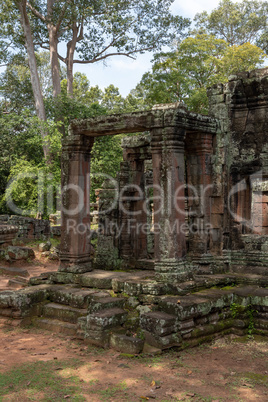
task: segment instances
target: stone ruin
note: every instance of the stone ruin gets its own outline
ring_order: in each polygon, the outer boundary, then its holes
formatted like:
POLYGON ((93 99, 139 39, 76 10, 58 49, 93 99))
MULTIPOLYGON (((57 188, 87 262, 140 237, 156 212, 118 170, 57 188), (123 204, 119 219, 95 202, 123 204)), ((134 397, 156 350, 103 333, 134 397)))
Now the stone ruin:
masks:
MULTIPOLYGON (((11 240, 15 238, 21 239, 34 240, 46 239, 50 237, 50 224, 48 220, 37 219, 23 216, 14 215, 8 216, 10 215, 0 215, 0 232, 4 227, 9 229, 10 232, 15 233, 11 240)), ((8 243, 11 241, 6 237, 8 243)), ((3 237, 4 240, 4 234, 3 237)))
POLYGON ((185 348, 229 334, 252 334, 267 335, 268 329, 268 213, 268 68, 231 76, 228 83, 216 85, 209 89, 209 116, 189 112, 184 106, 177 104, 156 106, 152 110, 127 114, 106 116, 71 122, 69 134, 63 143, 62 166, 62 223, 59 271, 31 279, 31 287, 15 292, 1 292, 0 297, 0 314, 6 322, 23 324, 31 322, 40 327, 79 337, 90 343, 135 354, 172 347, 185 348), (123 160, 117 180, 106 180, 99 194, 99 216, 98 247, 94 258, 91 243, 89 192, 90 156, 95 136, 140 133, 123 140, 123 160))

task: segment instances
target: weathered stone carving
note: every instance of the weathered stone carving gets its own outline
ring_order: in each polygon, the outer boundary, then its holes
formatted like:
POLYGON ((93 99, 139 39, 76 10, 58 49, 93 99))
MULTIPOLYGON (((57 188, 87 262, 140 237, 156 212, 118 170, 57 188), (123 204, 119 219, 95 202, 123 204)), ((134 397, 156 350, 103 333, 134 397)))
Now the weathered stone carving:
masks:
MULTIPOLYGON (((100 117, 70 123, 70 134, 64 147, 63 166, 63 184, 72 183, 84 186, 82 177, 75 181, 76 173, 70 170, 74 163, 74 153, 90 157, 90 150, 95 136, 124 133, 149 132, 149 134, 126 138, 122 143, 124 158, 117 182, 118 187, 104 188, 100 194, 100 222, 99 247, 96 260, 98 268, 104 265, 109 269, 117 267, 147 267, 153 264, 159 281, 179 281, 191 276, 198 266, 216 261, 220 270, 225 265, 227 253, 231 265, 235 250, 245 249, 245 236, 253 236, 256 244, 256 235, 268 235, 267 201, 268 153, 268 70, 264 69, 231 77, 227 84, 217 84, 209 90, 210 117, 189 112, 180 105, 160 105, 151 111, 100 117), (145 168, 148 164, 153 163, 150 180, 145 168), (153 219, 143 205, 154 209, 153 219), (107 208, 107 202, 113 204, 112 209, 107 208), (115 203, 116 191, 120 194, 115 203), (147 226, 146 231, 137 230, 147 226)), ((89 250, 84 243, 86 235, 77 238, 73 235, 65 235, 62 244, 62 260, 66 270, 70 270, 70 262, 76 266, 84 264, 89 250), (79 244, 73 254, 74 244, 79 244)), ((76 159, 76 169, 83 171, 84 157, 76 159)), ((81 213, 74 218, 77 225, 85 221, 86 217, 81 213)), ((90 171, 88 163, 84 171, 90 171)))
POLYGON ((254 333, 267 336, 268 289, 268 69, 233 75, 227 84, 216 85, 209 90, 210 116, 204 116, 189 112, 178 104, 156 106, 151 111, 120 115, 106 116, 74 122, 70 125, 69 136, 64 140, 62 163, 63 209, 62 213, 61 264, 59 271, 45 274, 30 280, 32 287, 15 292, 1 292, 0 297, 0 314, 7 323, 26 324, 35 316, 34 324, 40 327, 78 337, 92 344, 134 353, 165 349, 174 346, 184 349, 228 334, 245 335, 254 333), (89 196, 90 153, 95 136, 142 132, 123 140, 123 161, 116 180, 106 180, 99 192, 99 228, 96 258, 91 257, 91 243, 89 196))

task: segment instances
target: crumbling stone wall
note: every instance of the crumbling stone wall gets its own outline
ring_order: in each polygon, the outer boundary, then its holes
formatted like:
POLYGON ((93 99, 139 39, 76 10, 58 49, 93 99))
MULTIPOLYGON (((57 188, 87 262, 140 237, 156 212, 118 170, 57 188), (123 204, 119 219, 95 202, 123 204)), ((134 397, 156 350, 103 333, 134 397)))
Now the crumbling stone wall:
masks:
POLYGON ((31 279, 32 288, 14 292, 2 293, 0 300, 0 314, 10 321, 14 319, 20 324, 31 322, 31 316, 44 316, 33 320, 42 328, 52 329, 85 339, 90 343, 133 353, 148 351, 147 346, 162 349, 175 346, 185 348, 229 334, 243 335, 252 334, 267 335, 267 313, 268 223, 267 219, 268 187, 268 68, 231 77, 228 83, 214 86, 209 90, 210 117, 189 112, 178 104, 157 106, 150 111, 120 115, 106 116, 72 122, 63 146, 62 175, 63 200, 61 248, 61 265, 59 271, 31 279), (123 141, 124 158, 117 180, 107 180, 99 192, 99 225, 98 248, 94 266, 90 253, 92 237, 90 226, 89 184, 90 154, 95 136, 142 132, 123 141), (155 272, 133 271, 119 272, 118 268, 134 268, 154 268, 155 272), (150 204, 154 214, 147 214, 143 207, 150 204), (140 226, 147 227, 147 232, 135 230, 140 226), (142 334, 144 339, 133 337, 133 333, 142 334), (96 266, 101 269, 90 273, 96 266), (66 306, 71 306, 72 316, 66 306), (154 206, 149 203, 152 196, 154 206))
POLYGON ((228 84, 214 86, 209 90, 210 108, 210 115, 220 120, 222 130, 217 134, 215 146, 213 165, 213 173, 214 179, 217 183, 213 190, 221 198, 221 209, 219 217, 223 242, 222 248, 226 250, 242 250, 246 252, 245 258, 250 257, 249 248, 249 243, 252 243, 251 251, 259 252, 259 260, 266 259, 264 251, 264 236, 268 234, 268 178, 268 68, 242 73, 230 77, 228 84))
MULTIPOLYGON (((195 271, 207 265, 216 272, 227 268, 229 264, 267 261, 265 237, 268 232, 268 68, 232 76, 227 84, 217 84, 208 91, 210 106, 209 117, 190 112, 180 105, 160 105, 149 111, 120 115, 106 116, 73 122, 63 148, 63 186, 80 185, 85 195, 88 191, 85 176, 89 174, 91 147, 96 136, 139 132, 143 134, 127 138, 123 143, 124 157, 116 184, 106 183, 100 194, 100 230, 96 266, 100 268, 137 267, 148 267, 153 264, 158 281, 180 281, 191 277, 195 271), (144 211, 143 207, 152 195, 146 189, 153 186, 154 231, 150 230, 152 226, 152 217, 144 211), (147 226, 147 231, 135 231, 138 225, 147 226), (115 203, 115 192, 120 195, 115 203)), ((78 213, 73 220, 76 226, 83 225, 87 228, 85 234, 63 231, 61 254, 62 269, 73 272, 77 270, 90 271, 93 267, 88 256, 90 232, 87 223, 90 219, 87 207, 78 213)), ((64 210, 73 209, 76 197, 65 194, 63 200, 64 210)), ((63 213, 63 227, 67 228, 68 215, 63 213)))
POLYGON ((15 215, 10 216, 8 215, 0 215, 0 225, 6 225, 16 227, 18 228, 17 233, 17 237, 23 239, 33 240, 46 239, 50 237, 50 222, 47 220, 36 219, 32 218, 15 215))

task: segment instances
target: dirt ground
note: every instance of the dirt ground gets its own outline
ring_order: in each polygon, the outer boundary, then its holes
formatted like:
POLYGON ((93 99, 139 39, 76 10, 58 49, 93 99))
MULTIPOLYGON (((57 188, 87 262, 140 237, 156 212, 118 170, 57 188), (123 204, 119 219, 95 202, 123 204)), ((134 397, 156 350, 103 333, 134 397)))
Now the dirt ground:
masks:
POLYGON ((57 335, 32 328, 23 329, 2 327, 0 331, 0 392, 0 401, 28 401, 33 400, 46 401, 77 400, 94 402, 101 401, 138 401, 155 399, 161 401, 259 401, 263 402, 268 400, 268 344, 262 340, 232 339, 226 338, 209 345, 203 345, 186 351, 170 350, 161 355, 136 357, 123 355, 115 351, 92 347, 69 337, 57 335), (64 386, 61 394, 43 385, 39 391, 38 384, 34 385, 36 381, 35 376, 39 366, 35 366, 39 361, 44 363, 42 375, 44 381, 52 369, 56 383, 64 379, 66 385, 76 384, 76 389, 65 395, 64 386), (8 381, 1 384, 1 377, 12 370, 22 368, 22 373, 32 367, 36 367, 36 373, 31 373, 19 387, 15 384, 17 380, 10 375, 8 381), (35 387, 35 394, 31 393, 31 382, 35 387))
MULTIPOLYGON (((176 401, 268 401, 268 343, 259 338, 251 340, 232 337, 219 340, 209 345, 203 345, 186 351, 170 350, 160 355, 132 356, 123 355, 115 351, 92 347, 78 340, 29 327, 27 329, 7 327, 0 325, 0 401, 61 401, 68 400, 97 402, 101 401, 132 402, 145 400, 176 401)), ((35 249, 36 259, 32 262, 17 262, 15 266, 27 269, 31 277, 43 272, 57 270, 58 262, 48 261, 35 249)), ((0 288, 6 288, 8 278, 1 276, 0 281, 0 288)), ((6 264, 1 260, 1 266, 6 264)))
MULTIPOLYGON (((45 257, 42 256, 41 252, 38 251, 38 245, 25 244, 26 247, 30 247, 34 250, 35 254, 34 260, 30 261, 21 260, 15 261, 11 263, 6 261, 3 259, 0 260, 0 266, 5 267, 11 267, 20 268, 28 271, 29 275, 26 279, 34 276, 38 276, 42 273, 47 272, 58 271, 59 261, 49 260, 45 257)), ((0 275, 0 291, 5 290, 13 290, 11 286, 9 286, 9 279, 15 279, 14 276, 0 275)))

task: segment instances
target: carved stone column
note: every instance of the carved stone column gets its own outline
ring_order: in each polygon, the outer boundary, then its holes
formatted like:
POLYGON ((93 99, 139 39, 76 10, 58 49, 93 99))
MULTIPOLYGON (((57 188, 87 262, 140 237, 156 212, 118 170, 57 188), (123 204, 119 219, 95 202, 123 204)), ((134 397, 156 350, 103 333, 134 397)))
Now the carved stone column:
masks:
POLYGON ((60 253, 60 271, 80 273, 84 272, 91 271, 90 252, 91 252, 90 237, 90 208, 89 204, 90 190, 90 157, 91 151, 94 141, 94 137, 88 137, 80 134, 67 137, 63 142, 62 157, 62 227, 60 253))
POLYGON ((208 252, 209 236, 210 231, 209 227, 211 216, 211 204, 212 182, 211 156, 213 151, 212 146, 212 134, 206 133, 197 133, 187 133, 186 144, 187 181, 187 185, 189 216, 189 250, 192 256, 196 256, 197 257, 208 252))
POLYGON ((123 153, 124 163, 121 164, 120 181, 120 198, 119 202, 120 208, 120 215, 122 231, 120 238, 120 257, 131 266, 136 267, 139 260, 146 259, 148 254, 147 245, 147 237, 150 232, 150 226, 147 222, 148 218, 146 208, 146 198, 145 189, 146 185, 145 181, 145 161, 151 158, 150 145, 150 137, 147 135, 136 137, 129 137, 124 139, 122 144, 123 148, 123 153))
POLYGON ((188 269, 184 258, 186 254, 185 223, 185 185, 184 181, 185 173, 184 146, 185 131, 177 127, 167 127, 162 129, 153 129, 151 146, 152 148, 153 170, 154 198, 154 219, 155 241, 155 264, 156 276, 158 280, 171 282, 175 280, 183 280, 187 275, 188 269))

